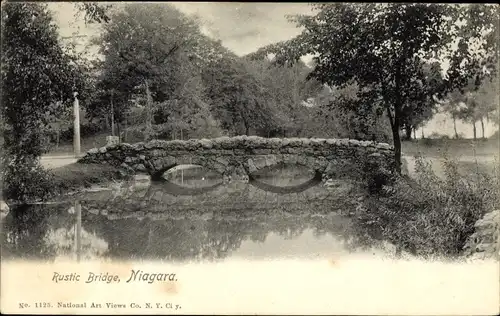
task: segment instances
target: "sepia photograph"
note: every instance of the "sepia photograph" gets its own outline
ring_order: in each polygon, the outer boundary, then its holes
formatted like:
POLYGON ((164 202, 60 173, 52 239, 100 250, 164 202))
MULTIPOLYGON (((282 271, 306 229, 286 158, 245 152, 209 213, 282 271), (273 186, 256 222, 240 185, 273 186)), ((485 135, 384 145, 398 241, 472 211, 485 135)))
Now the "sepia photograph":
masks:
POLYGON ((499 77, 500 5, 483 3, 455 4, 450 3, 150 2, 2 1, 0 145, 1 229, 0 312, 11 314, 206 314, 493 315, 500 313, 500 124, 499 77))

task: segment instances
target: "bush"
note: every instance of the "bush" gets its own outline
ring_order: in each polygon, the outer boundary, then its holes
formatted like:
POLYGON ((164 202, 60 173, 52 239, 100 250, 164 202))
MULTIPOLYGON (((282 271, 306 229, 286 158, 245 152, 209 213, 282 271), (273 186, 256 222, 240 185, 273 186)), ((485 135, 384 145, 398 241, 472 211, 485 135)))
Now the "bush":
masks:
POLYGON ((437 132, 433 132, 430 136, 431 139, 438 139, 445 140, 449 140, 450 138, 449 136, 445 134, 441 134, 437 132))
POLYGON ((2 171, 3 185, 3 196, 5 200, 19 202, 23 203, 43 200, 55 194, 54 180, 52 175, 43 169, 36 158, 4 158, 3 164, 5 167, 2 171))
POLYGON ((368 197, 363 203, 362 209, 356 218, 363 229, 368 230, 373 237, 388 241, 397 246, 399 250, 403 250, 415 255, 426 257, 453 257, 461 254, 467 239, 474 231, 474 223, 486 213, 498 208, 499 195, 498 190, 499 180, 498 169, 493 176, 477 171, 473 177, 460 174, 457 163, 446 158, 443 164, 445 172, 444 178, 439 178, 432 170, 429 164, 419 156, 416 165, 416 175, 415 180, 399 176, 392 185, 384 187, 378 195, 368 197))

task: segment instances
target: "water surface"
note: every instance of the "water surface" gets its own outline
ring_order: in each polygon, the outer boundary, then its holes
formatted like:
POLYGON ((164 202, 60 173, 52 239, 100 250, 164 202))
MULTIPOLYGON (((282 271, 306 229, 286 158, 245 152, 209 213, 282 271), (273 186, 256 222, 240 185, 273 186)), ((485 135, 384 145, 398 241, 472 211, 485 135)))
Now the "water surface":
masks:
POLYGON ((225 185, 219 176, 199 168, 174 171, 166 174, 163 181, 153 183, 144 177, 125 183, 115 183, 104 188, 76 195, 62 197, 50 203, 12 207, 10 212, 2 221, 2 259, 22 258, 51 261, 72 258, 76 260, 164 260, 173 262, 202 261, 219 261, 230 257, 247 259, 326 258, 361 251, 373 251, 378 247, 365 233, 358 230, 352 225, 350 216, 355 216, 358 196, 362 195, 359 184, 345 180, 331 181, 325 186, 312 171, 282 166, 253 175, 252 183, 234 182, 225 185))

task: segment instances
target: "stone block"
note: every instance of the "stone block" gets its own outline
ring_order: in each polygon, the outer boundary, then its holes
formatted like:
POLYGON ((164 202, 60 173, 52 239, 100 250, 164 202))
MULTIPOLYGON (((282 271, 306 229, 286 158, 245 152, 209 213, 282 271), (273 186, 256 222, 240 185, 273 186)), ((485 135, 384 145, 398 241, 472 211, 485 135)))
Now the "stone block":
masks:
POLYGON ((174 165, 179 164, 178 158, 174 156, 166 156, 161 159, 163 165, 166 166, 170 166, 174 165))
POLYGON ((142 142, 137 143, 133 144, 131 149, 133 149, 135 151, 140 151, 144 149, 144 143, 142 142))
POLYGON ((254 163, 252 159, 249 158, 247 161, 248 172, 249 171, 251 173, 256 172, 258 170, 254 163))
POLYGON ((392 150, 394 149, 393 146, 390 145, 386 143, 378 143, 377 146, 378 148, 386 150, 392 150))
POLYGON ((133 166, 134 169, 140 172, 146 172, 147 170, 145 166, 143 165, 145 164, 137 164, 133 166))
POLYGON ((316 163, 316 158, 311 156, 307 156, 309 157, 306 157, 306 161, 307 161, 306 165, 311 168, 315 169, 314 167, 316 163))
POLYGON ((275 156, 273 155, 269 155, 265 157, 265 163, 266 167, 268 167, 276 165, 277 161, 275 156))
POLYGON ((308 157, 304 155, 299 155, 297 156, 297 160, 296 164, 300 165, 307 166, 308 162, 308 157))
POLYGON ((324 170, 327 166, 328 165, 328 161, 325 157, 319 156, 321 157, 316 157, 314 162, 313 167, 316 170, 320 170, 320 171, 324 170))
POLYGON ((229 162, 227 158, 221 157, 217 157, 215 160, 215 161, 224 166, 228 166, 229 164, 229 162))
POLYGON ((252 159, 257 170, 259 170, 266 167, 266 156, 257 156, 253 158, 252 159))
POLYGON ((270 149, 264 148, 265 149, 259 148, 254 150, 254 154, 259 155, 266 155, 271 153, 272 151, 270 149))
POLYGON ((119 137, 117 136, 106 136, 106 146, 114 146, 119 144, 119 137))
POLYGON ((298 157, 295 155, 286 155, 287 158, 285 158, 286 162, 290 164, 297 164, 298 157))

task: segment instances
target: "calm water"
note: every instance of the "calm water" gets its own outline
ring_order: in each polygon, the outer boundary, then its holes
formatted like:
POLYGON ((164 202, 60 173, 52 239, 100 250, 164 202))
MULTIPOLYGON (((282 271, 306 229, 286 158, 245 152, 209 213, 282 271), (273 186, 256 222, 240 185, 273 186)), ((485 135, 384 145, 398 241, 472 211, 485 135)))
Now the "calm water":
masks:
POLYGON ((346 181, 332 182, 326 187, 308 170, 282 167, 256 174, 253 183, 234 182, 225 186, 218 176, 200 169, 179 170, 165 175, 165 182, 153 183, 144 177, 125 183, 117 183, 101 189, 62 198, 51 203, 13 207, 7 216, 2 219, 2 259, 23 258, 53 260, 73 258, 77 260, 102 259, 116 260, 133 259, 181 261, 220 260, 230 257, 265 259, 275 259, 287 257, 320 258, 355 252, 374 251, 377 247, 364 232, 357 231, 348 216, 355 216, 357 196, 361 194, 358 185, 346 181))

